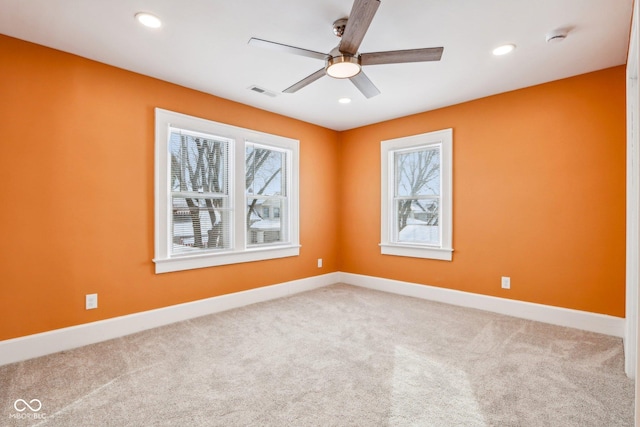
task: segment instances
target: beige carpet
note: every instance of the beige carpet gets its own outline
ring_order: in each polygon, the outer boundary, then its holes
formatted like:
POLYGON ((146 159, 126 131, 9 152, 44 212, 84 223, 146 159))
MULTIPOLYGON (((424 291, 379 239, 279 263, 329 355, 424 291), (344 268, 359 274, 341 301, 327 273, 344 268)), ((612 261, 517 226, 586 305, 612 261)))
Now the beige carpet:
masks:
POLYGON ((556 426, 633 426, 633 382, 624 376, 622 341, 617 338, 343 285, 335 285, 286 298, 200 318, 53 355, 0 367, 0 425, 85 426, 556 426), (43 407, 37 412, 30 411, 21 400, 38 399, 43 407))

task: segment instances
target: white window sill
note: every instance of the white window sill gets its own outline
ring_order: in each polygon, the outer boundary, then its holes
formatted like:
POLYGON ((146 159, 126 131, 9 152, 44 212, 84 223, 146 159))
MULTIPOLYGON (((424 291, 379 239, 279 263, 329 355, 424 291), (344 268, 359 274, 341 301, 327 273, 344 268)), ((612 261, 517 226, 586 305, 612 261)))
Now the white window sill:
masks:
POLYGON ((406 245, 386 243, 380 243, 381 250, 381 254, 386 255, 400 256, 418 258, 432 259, 448 261, 452 260, 453 248, 424 247, 426 246, 406 245))
POLYGON ((251 262, 295 256, 299 256, 300 245, 285 245, 281 246, 276 246, 249 248, 242 251, 213 253, 182 256, 172 258, 160 259, 154 259, 156 274, 177 271, 209 267, 240 263, 251 262))

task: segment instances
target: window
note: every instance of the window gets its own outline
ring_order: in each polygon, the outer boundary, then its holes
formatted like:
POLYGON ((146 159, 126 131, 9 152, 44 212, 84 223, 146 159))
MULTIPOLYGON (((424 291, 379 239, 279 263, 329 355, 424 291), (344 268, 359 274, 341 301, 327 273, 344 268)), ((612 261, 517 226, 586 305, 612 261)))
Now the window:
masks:
POLYGON ((170 183, 169 183, 171 214, 171 241, 170 249, 171 255, 194 254, 204 249, 213 249, 224 250, 231 248, 231 229, 233 213, 229 195, 228 157, 231 141, 220 137, 211 136, 169 126, 170 183))
POLYGON ((283 221, 280 217, 274 218, 270 213, 276 209, 287 211, 288 190, 286 185, 287 151, 280 149, 252 143, 247 143, 245 160, 246 168, 247 234, 247 245, 259 245, 287 241, 288 239, 286 227, 283 227, 283 221))
POLYGON ((298 141, 291 139, 231 126, 156 108, 155 223, 155 266, 158 273, 299 255, 298 200, 298 141))
POLYGON ((452 260, 452 128, 434 132, 381 142, 382 193, 381 254, 447 260, 452 260))

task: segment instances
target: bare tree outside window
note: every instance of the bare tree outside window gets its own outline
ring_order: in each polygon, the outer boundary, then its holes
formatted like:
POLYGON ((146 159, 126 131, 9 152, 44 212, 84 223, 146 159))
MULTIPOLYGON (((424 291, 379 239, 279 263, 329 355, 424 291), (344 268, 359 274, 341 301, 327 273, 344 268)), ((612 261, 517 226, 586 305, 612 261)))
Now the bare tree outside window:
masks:
POLYGON ((247 235, 247 244, 272 243, 282 241, 285 237, 282 232, 282 226, 280 216, 276 217, 270 213, 284 209, 284 202, 287 196, 286 181, 286 151, 268 149, 256 144, 247 144, 245 155, 247 208, 246 213, 247 235))
POLYGON ((178 246, 177 252, 190 247, 201 249, 210 248, 225 248, 229 246, 227 232, 229 228, 227 171, 228 151, 228 141, 209 139, 176 133, 172 133, 170 146, 171 156, 171 184, 173 211, 174 246, 178 246), (189 223, 191 230, 186 229, 189 223))
POLYGON ((395 153, 395 189, 396 219, 398 240, 416 243, 424 243, 437 242, 439 238, 438 226, 439 222, 440 174, 440 150, 436 147, 395 153))
MULTIPOLYGON (((228 141, 221 139, 198 137, 174 131, 171 135, 171 185, 173 209, 172 222, 173 226, 174 252, 190 252, 196 249, 224 249, 229 247, 231 225, 228 186, 228 141)), ((284 209, 282 200, 286 195, 285 182, 283 178, 283 168, 286 163, 285 152, 264 148, 258 145, 247 143, 245 155, 245 182, 247 198, 246 220, 249 244, 277 242, 283 240, 280 218, 270 218, 269 212, 284 209)))

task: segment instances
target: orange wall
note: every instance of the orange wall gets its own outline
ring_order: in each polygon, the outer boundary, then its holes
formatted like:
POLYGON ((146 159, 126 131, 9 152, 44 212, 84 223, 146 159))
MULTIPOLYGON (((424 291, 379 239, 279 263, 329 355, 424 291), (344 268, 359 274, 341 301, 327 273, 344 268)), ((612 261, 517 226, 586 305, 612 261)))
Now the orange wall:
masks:
POLYGON ((340 271, 368 275, 623 317, 625 296, 625 69, 621 66, 356 129, 341 133, 340 170, 341 180, 340 271), (453 127, 453 252, 453 262, 427 260, 380 255, 380 141, 453 127), (511 290, 500 289, 500 276, 511 276, 511 290))
POLYGON ((0 189, 2 204, 0 211, 0 336, 1 340, 311 276, 337 271, 337 213, 334 206, 338 183, 336 159, 338 155, 337 132, 219 98, 8 37, 0 36, 0 118, 1 122, 0 189), (299 257, 156 275, 153 263, 153 201, 154 107, 158 107, 301 140, 301 253, 299 257), (87 293, 99 293, 99 309, 85 311, 84 298, 87 293), (318 270, 316 259, 322 257, 325 266, 318 270))
POLYGON ((0 236, 0 336, 2 340, 335 271, 358 273, 620 316, 624 315, 624 215, 625 151, 624 70, 623 66, 340 133, 8 37, 0 36, 0 110, 2 154, 0 158, 0 236), (155 275, 153 263, 153 131, 155 106, 301 140, 301 256, 291 258, 155 275), (378 247, 380 232, 380 141, 450 127, 454 128, 454 262, 380 256, 378 247), (100 309, 84 311, 84 295, 98 292, 100 309), (499 289, 500 275, 512 276, 512 290, 499 289), (325 260, 322 270, 316 267, 316 258, 325 260))

